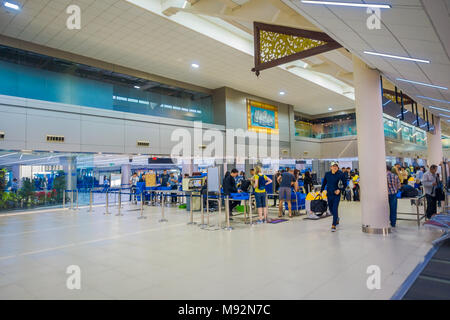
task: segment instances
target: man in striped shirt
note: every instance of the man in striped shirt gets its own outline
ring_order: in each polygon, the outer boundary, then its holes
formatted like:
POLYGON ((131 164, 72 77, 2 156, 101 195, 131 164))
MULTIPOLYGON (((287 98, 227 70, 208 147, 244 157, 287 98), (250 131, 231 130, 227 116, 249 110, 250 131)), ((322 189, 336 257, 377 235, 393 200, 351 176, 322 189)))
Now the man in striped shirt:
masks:
POLYGON ((389 199, 390 219, 391 227, 395 228, 396 226, 397 214, 397 195, 398 191, 401 187, 400 179, 399 179, 398 175, 395 174, 391 172, 392 168, 390 165, 387 165, 387 177, 388 195, 389 199))

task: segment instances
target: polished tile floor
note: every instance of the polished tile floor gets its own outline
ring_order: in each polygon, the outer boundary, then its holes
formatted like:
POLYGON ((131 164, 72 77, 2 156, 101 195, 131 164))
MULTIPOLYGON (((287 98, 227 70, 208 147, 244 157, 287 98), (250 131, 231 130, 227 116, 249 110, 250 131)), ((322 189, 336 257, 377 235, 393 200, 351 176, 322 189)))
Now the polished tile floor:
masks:
MULTIPOLYGON (((103 207, 96 207, 91 214, 85 207, 77 211, 62 210, 45 213, 23 214, 0 216, 0 299, 389 299, 430 249, 431 241, 439 235, 424 228, 418 229, 415 222, 400 221, 396 232, 387 237, 364 234, 360 231, 360 204, 341 202, 341 226, 337 233, 330 233, 330 218, 312 221, 297 217, 287 222, 249 226, 235 219, 233 231, 203 230, 196 225, 187 225, 189 214, 184 210, 166 208, 165 212, 168 222, 160 223, 161 207, 146 207, 144 213, 149 218, 140 220, 135 206, 126 204, 122 210, 123 216, 115 216, 117 208, 110 208, 111 215, 105 216, 103 207), (368 290, 366 283, 369 276, 366 272, 369 265, 378 265, 381 270, 381 290, 368 290), (68 290, 66 283, 69 276, 66 271, 70 265, 79 266, 81 271, 81 290, 68 290)), ((218 220, 215 214, 211 219, 211 225, 218 220)), ((200 222, 200 215, 195 213, 194 220, 200 222)))

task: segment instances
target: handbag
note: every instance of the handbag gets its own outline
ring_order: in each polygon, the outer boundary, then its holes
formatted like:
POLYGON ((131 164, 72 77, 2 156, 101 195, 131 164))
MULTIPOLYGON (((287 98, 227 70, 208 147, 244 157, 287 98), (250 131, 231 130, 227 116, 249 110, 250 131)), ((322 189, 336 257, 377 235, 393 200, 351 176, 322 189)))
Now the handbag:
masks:
POLYGON ((438 178, 436 179, 437 185, 434 190, 435 192, 435 197, 437 201, 444 201, 446 196, 445 197, 445 192, 444 192, 442 183, 440 182, 438 178))
POLYGON ((311 211, 317 214, 317 213, 322 214, 327 211, 328 206, 327 201, 323 200, 322 196, 321 195, 317 195, 311 202, 310 207, 311 211))

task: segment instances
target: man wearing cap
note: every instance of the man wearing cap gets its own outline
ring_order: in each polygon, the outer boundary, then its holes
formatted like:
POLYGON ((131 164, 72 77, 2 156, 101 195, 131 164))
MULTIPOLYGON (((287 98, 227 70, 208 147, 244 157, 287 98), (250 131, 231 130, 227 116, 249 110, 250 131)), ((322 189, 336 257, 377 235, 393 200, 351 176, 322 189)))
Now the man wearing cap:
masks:
POLYGON ((336 228, 339 223, 338 208, 342 191, 344 190, 346 183, 344 174, 339 170, 339 166, 337 162, 332 162, 330 171, 326 173, 322 183, 321 192, 327 189, 328 204, 330 212, 333 216, 333 219, 331 231, 335 233, 336 228))

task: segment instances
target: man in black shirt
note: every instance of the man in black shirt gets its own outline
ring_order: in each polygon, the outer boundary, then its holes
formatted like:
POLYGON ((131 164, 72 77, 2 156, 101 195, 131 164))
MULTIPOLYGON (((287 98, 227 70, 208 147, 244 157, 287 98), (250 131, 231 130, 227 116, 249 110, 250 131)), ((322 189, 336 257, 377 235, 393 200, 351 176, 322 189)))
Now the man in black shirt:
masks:
MULTIPOLYGON (((241 191, 237 189, 235 179, 238 174, 238 170, 234 168, 235 169, 232 169, 230 174, 224 177, 222 186, 223 188, 223 194, 226 196, 231 196, 231 193, 238 193, 241 191)), ((230 219, 232 219, 232 212, 234 208, 238 205, 239 205, 240 201, 230 200, 229 203, 229 211, 230 219)))

